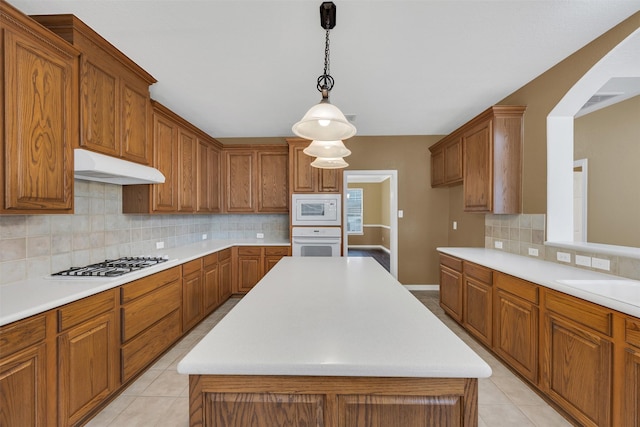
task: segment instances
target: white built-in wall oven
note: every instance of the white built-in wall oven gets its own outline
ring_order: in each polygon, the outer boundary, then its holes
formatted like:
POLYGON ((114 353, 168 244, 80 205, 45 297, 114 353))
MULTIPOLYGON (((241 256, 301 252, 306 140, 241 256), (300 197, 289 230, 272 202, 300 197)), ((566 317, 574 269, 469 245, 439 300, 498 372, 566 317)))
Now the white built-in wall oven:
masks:
POLYGON ((341 194, 292 194, 291 221, 293 227, 291 232, 292 248, 292 256, 341 256, 341 238, 342 230, 340 226, 342 213, 341 208, 341 194))
POLYGON ((292 227, 292 256, 315 257, 331 257, 340 256, 341 250, 341 227, 292 227))

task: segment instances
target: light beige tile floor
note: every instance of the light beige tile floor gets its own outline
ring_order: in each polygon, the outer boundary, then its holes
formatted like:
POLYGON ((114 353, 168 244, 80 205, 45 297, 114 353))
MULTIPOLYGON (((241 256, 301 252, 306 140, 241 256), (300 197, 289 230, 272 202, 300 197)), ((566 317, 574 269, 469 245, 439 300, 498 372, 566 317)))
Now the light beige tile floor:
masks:
MULTIPOLYGON (((239 300, 231 299, 223 305, 200 324, 163 356, 121 394, 86 425, 90 427, 136 427, 141 426, 188 427, 188 376, 177 374, 176 365, 192 347, 221 319, 228 313, 239 300)), ((561 427, 571 427, 569 423, 485 349, 473 339, 458 325, 444 314, 438 303, 438 293, 433 291, 413 291, 414 295, 489 364, 493 370, 493 374, 489 379, 479 379, 479 427, 561 427)))

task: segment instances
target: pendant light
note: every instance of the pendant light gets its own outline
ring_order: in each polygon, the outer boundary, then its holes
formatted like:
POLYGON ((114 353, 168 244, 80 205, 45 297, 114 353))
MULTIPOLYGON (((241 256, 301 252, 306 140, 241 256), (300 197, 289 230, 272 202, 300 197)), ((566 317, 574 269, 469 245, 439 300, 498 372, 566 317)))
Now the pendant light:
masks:
POLYGON ((348 163, 341 157, 332 158, 328 158, 318 157, 311 164, 312 168, 313 167, 324 169, 338 169, 347 167, 348 163))
POLYGON ((352 153, 344 145, 342 141, 356 134, 356 127, 349 122, 339 108, 329 103, 329 93, 334 85, 334 80, 329 71, 329 30, 335 27, 336 19, 336 5, 332 2, 323 2, 320 7, 321 26, 325 29, 325 57, 323 74, 317 78, 317 89, 323 95, 320 103, 310 108, 300 121, 293 125, 292 130, 297 136, 313 141, 303 152, 308 155, 325 159, 313 161, 312 166, 323 168, 337 168, 349 166, 342 158, 352 153))

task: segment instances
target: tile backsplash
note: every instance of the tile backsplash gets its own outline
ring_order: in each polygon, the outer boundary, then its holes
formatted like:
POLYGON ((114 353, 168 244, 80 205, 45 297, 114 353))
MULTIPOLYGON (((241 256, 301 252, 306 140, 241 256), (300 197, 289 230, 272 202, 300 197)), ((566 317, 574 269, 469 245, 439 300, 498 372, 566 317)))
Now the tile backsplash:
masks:
POLYGON ((123 256, 157 253, 156 242, 163 241, 166 248, 172 248, 200 241, 206 232, 208 239, 255 239, 257 231, 265 234, 265 239, 289 239, 289 219, 287 214, 225 215, 122 215, 122 186, 77 180, 74 185, 75 199, 75 213, 71 215, 0 215, 0 284, 4 284, 42 276, 74 266, 79 266, 123 256))
POLYGON ((616 275, 640 281, 640 259, 612 255, 595 252, 579 251, 545 245, 545 214, 493 215, 488 213, 485 217, 485 247, 501 250, 521 255, 572 266, 616 275), (600 258, 598 259, 609 261, 610 271, 575 264, 576 255, 600 258), (557 260, 557 252, 564 252, 570 255, 571 262, 566 263, 557 260), (529 253, 530 249, 537 252, 537 257, 529 253), (502 245, 502 249, 496 247, 496 242, 502 245))

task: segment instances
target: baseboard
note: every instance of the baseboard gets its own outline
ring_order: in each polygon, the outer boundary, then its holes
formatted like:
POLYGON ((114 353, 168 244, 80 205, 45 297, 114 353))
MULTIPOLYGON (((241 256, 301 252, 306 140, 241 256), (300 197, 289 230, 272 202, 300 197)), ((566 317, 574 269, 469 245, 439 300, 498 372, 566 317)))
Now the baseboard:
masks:
POLYGON ((422 285, 416 284, 412 284, 414 285, 403 285, 407 290, 424 291, 438 291, 439 289, 439 285, 435 284, 428 285, 426 284, 422 285))

